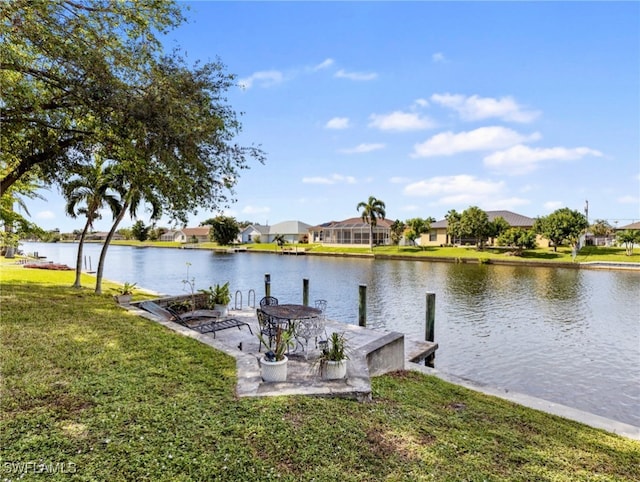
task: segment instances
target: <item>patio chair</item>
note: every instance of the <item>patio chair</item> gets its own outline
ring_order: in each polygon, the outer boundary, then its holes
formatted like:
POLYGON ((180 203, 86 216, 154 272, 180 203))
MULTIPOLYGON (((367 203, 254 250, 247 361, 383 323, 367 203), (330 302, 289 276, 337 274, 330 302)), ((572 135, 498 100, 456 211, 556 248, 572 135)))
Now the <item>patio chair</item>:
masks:
MULTIPOLYGON (((278 326, 263 310, 257 308, 256 313, 257 317, 261 335, 267 337, 269 346, 271 348, 272 342, 276 335, 278 326)), ((261 351, 262 343, 259 343, 259 352, 261 351)))
POLYGON ((316 320, 315 333, 316 335, 315 337, 316 349, 318 345, 318 338, 323 332, 326 340, 328 337, 326 331, 326 310, 328 302, 322 299, 317 299, 319 300, 315 300, 315 307, 321 310, 320 316, 316 320))
POLYGON ((262 306, 273 305, 278 305, 278 299, 274 297, 270 296, 266 296, 261 299, 259 303, 262 308, 262 306))
POLYGON ((218 316, 209 316, 183 315, 179 314, 170 308, 164 308, 155 303, 147 301, 138 305, 145 310, 168 321, 173 321, 185 327, 203 334, 212 333, 215 339, 217 331, 236 327, 240 330, 242 326, 247 326, 251 334, 253 334, 251 327, 248 323, 232 318, 221 318, 218 316))
POLYGON ((321 310, 322 314, 323 318, 324 317, 328 302, 326 301, 328 300, 319 299, 317 300, 315 300, 315 307, 321 310))

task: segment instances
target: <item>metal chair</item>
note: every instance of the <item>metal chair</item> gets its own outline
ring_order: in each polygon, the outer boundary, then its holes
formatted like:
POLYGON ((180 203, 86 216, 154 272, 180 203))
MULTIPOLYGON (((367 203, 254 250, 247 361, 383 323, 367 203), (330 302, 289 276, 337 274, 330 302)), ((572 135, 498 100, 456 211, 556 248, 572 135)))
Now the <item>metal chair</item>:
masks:
POLYGON ((321 310, 322 314, 323 318, 327 307, 327 300, 319 299, 317 300, 315 300, 315 307, 321 310))
POLYGON ((326 310, 328 301, 323 299, 319 299, 314 302, 316 308, 321 310, 321 313, 316 320, 315 333, 315 337, 316 349, 318 346, 318 339, 321 334, 324 333, 325 339, 329 338, 326 332, 326 310))
POLYGON ((268 306, 278 305, 278 299, 274 297, 270 296, 264 296, 260 301, 260 307, 265 306, 270 305, 268 306))
MULTIPOLYGON (((278 325, 272 321, 271 317, 269 317, 262 309, 257 309, 256 313, 259 325, 261 335, 267 337, 268 341, 269 347, 271 347, 273 340, 276 337, 278 325)), ((262 343, 259 343, 259 352, 261 351, 262 343)))

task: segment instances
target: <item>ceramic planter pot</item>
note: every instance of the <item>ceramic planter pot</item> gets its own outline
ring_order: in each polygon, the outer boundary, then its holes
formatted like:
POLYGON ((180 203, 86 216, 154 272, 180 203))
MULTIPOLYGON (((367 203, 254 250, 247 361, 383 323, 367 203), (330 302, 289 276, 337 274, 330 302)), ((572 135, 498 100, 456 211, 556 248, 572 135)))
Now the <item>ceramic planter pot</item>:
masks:
POLYGON ((262 379, 266 382, 282 382, 286 381, 287 375, 287 365, 288 359, 285 355, 284 360, 271 362, 263 358, 260 360, 262 379))
POLYGON ((321 373, 322 378, 328 380, 337 379, 341 379, 345 378, 346 374, 347 364, 347 360, 336 361, 332 361, 328 360, 322 362, 321 373))
POLYGON ((129 305, 132 299, 132 295, 128 294, 130 295, 116 295, 115 298, 118 303, 124 305, 129 305))

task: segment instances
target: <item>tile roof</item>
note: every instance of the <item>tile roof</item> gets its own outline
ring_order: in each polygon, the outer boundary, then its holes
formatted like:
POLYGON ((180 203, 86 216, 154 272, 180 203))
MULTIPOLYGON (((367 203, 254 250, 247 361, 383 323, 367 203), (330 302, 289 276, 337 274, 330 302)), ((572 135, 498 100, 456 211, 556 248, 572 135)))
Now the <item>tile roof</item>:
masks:
MULTIPOLYGON (((490 222, 494 220, 495 218, 500 217, 504 218, 512 227, 519 227, 528 228, 532 227, 535 219, 505 210, 497 210, 495 211, 485 211, 490 222)), ((446 228, 448 225, 447 219, 443 219, 431 224, 431 228, 437 229, 438 228, 446 228)))
POLYGON ((630 224, 616 228, 618 230, 640 230, 640 222, 635 222, 630 224))
MULTIPOLYGON (((366 228, 368 229, 369 225, 370 224, 364 223, 360 217, 355 217, 340 221, 332 221, 318 226, 312 227, 317 230, 322 228, 323 229, 335 229, 342 228, 340 229, 366 228)), ((385 218, 381 219, 377 219, 376 224, 377 227, 385 228, 389 228, 394 222, 388 219, 385 218)))

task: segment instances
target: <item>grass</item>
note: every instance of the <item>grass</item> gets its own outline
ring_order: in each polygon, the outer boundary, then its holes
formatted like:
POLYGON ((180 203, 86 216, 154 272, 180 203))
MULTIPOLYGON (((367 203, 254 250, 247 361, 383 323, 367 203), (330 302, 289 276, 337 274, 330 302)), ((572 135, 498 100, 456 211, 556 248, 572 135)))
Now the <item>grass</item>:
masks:
MULTIPOLYGON (((30 270, 4 264, 0 265, 1 344, 0 453, 5 478, 18 478, 21 474, 8 472, 19 463, 65 464, 74 468, 74 474, 47 474, 47 480, 123 480, 178 481, 199 480, 370 481, 475 480, 619 481, 640 479, 640 443, 478 393, 418 373, 399 372, 372 379, 373 403, 364 403, 335 399, 288 397, 237 399, 235 395, 235 361, 226 355, 117 307, 110 296, 69 288, 72 273, 30 270)), ((24 480, 42 480, 31 471, 24 480)))

